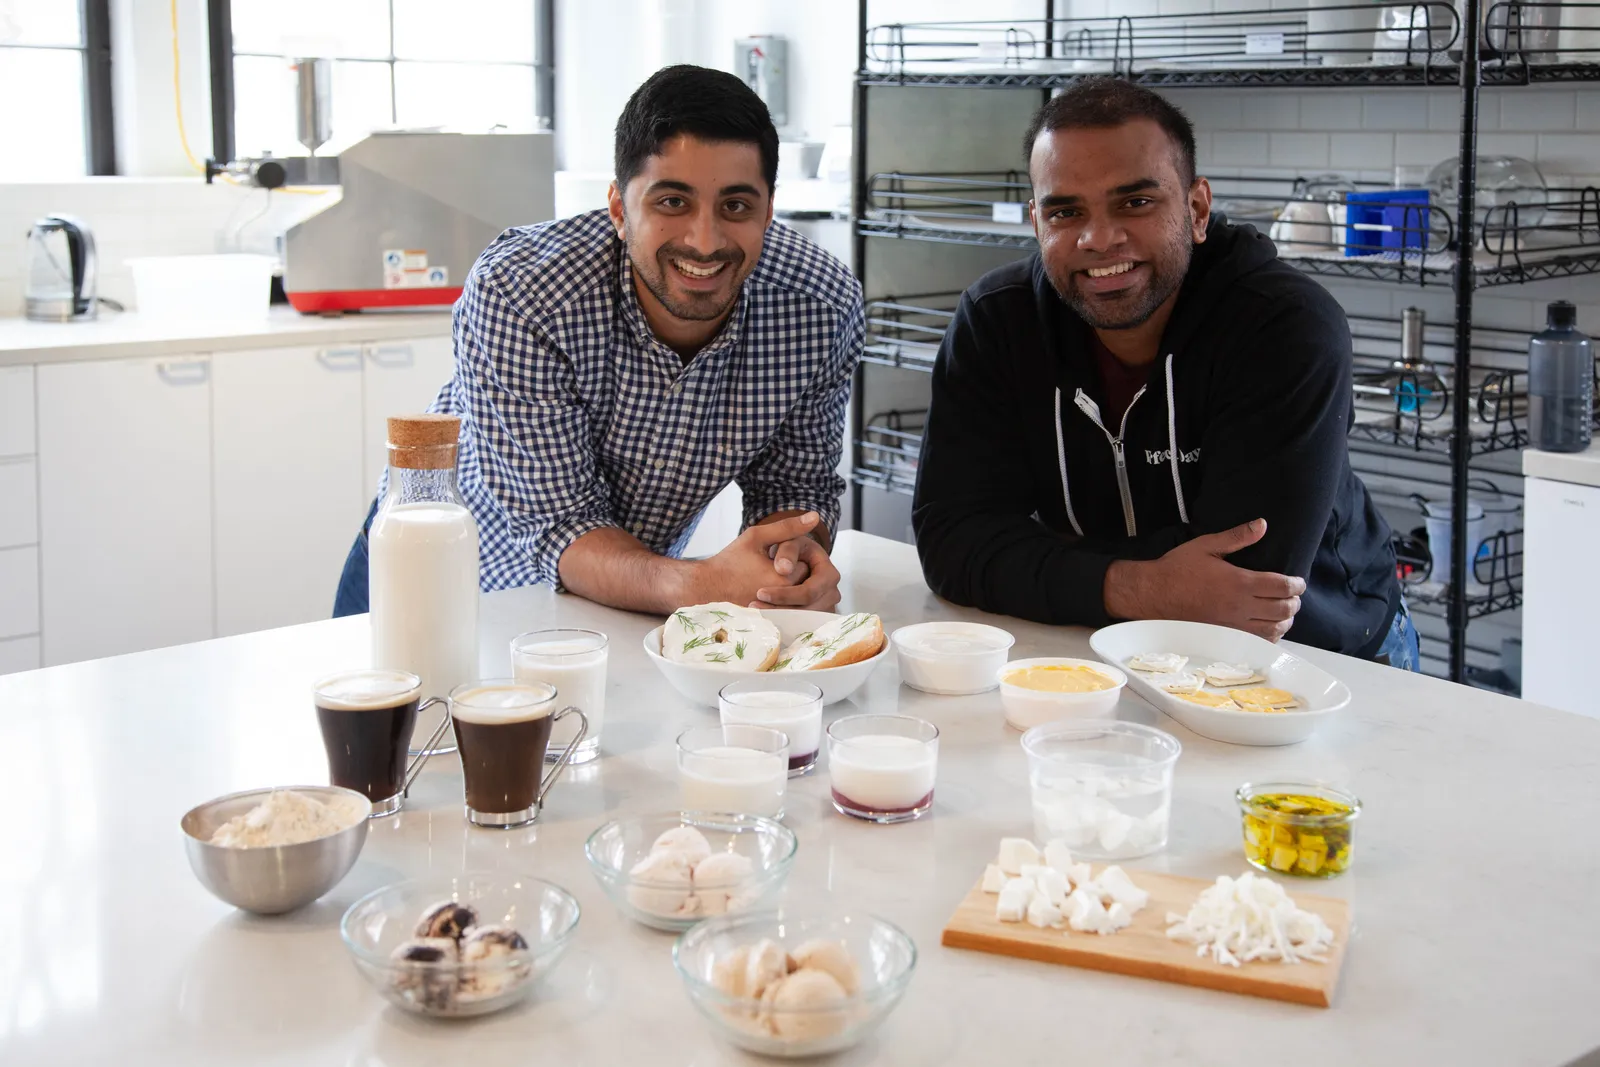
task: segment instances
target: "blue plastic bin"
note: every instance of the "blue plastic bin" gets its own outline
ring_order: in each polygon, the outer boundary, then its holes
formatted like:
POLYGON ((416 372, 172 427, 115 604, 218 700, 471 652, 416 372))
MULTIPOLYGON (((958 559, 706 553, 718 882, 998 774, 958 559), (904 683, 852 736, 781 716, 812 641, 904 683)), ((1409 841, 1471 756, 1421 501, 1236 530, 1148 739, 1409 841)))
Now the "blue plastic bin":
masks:
POLYGON ((1370 255, 1409 248, 1424 250, 1428 247, 1429 211, 1430 194, 1427 189, 1393 189, 1366 193, 1356 192, 1346 194, 1345 253, 1347 257, 1370 255))

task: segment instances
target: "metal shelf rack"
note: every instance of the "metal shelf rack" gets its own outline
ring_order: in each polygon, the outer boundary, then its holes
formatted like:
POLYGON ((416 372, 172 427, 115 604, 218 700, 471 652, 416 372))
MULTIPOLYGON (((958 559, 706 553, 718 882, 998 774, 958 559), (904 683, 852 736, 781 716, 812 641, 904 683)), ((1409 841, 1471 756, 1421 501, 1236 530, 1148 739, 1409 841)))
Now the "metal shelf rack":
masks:
MULTIPOLYGON (((1055 0, 1042 0, 1043 19, 872 24, 869 0, 860 0, 854 162, 854 248, 857 273, 865 282, 868 248, 885 239, 1033 252, 1037 245, 1026 222, 1027 176, 1022 171, 871 173, 867 169, 868 95, 874 88, 971 88, 1048 93, 1085 77, 1110 73, 1153 87, 1460 89, 1458 203, 1405 217, 1398 250, 1354 256, 1331 225, 1326 244, 1283 257, 1301 270, 1318 275, 1452 289, 1456 303, 1451 323, 1430 330, 1430 342, 1444 354, 1424 373, 1392 367, 1398 324, 1352 318, 1362 419, 1350 436, 1353 466, 1402 458, 1424 471, 1412 483, 1450 495, 1452 574, 1473 576, 1446 588, 1410 590, 1418 613, 1444 617, 1448 637, 1423 639, 1453 681, 1469 680, 1468 654, 1495 651, 1468 643, 1468 623, 1520 605, 1521 530, 1499 530, 1480 547, 1466 544, 1468 488, 1475 466, 1509 457, 1525 444, 1525 370, 1516 360, 1523 337, 1472 326, 1474 290, 1600 272, 1600 192, 1593 188, 1556 190, 1541 219, 1514 205, 1476 210, 1479 88, 1600 81, 1595 52, 1524 48, 1516 31, 1530 11, 1555 0, 1459 0, 1420 0, 1398 9, 1410 20, 1384 45, 1372 45, 1372 33, 1319 28, 1302 12, 1261 8, 1215 15, 1120 16, 1098 19, 1057 18, 1055 0)), ((871 299, 864 364, 916 371, 930 371, 955 295, 871 299)), ((910 493, 919 441, 903 410, 869 418, 864 399, 865 365, 858 377, 852 416, 855 517, 860 524, 863 487, 910 493)), ((1220 194, 1249 218, 1248 204, 1301 198, 1301 182, 1246 178, 1216 182, 1220 194)), ((1600 0, 1560 5, 1600 9, 1600 0)), ((1350 11, 1378 12, 1356 1, 1350 11)))

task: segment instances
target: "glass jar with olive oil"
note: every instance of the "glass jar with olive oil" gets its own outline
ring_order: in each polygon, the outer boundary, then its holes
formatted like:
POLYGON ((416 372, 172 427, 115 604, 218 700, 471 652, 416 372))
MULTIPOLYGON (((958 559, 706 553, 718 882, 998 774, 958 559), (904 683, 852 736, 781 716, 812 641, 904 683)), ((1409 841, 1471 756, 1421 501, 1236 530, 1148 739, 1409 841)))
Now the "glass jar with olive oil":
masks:
POLYGON ((1321 783, 1272 782, 1243 784, 1235 794, 1242 815, 1244 850, 1249 864, 1267 873, 1318 878, 1334 877, 1348 869, 1353 857, 1353 827, 1362 807, 1360 801, 1348 791, 1321 783))

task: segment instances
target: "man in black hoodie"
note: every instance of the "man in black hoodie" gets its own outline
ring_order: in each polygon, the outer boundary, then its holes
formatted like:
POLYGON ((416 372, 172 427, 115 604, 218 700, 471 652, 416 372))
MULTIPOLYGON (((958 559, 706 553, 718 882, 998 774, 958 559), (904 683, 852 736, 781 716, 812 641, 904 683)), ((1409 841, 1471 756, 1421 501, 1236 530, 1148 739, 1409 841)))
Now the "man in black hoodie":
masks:
POLYGON ((1150 90, 1110 78, 1080 82, 1043 106, 1026 137, 1039 254, 989 273, 964 293, 936 363, 912 521, 930 588, 949 600, 1037 621, 1101 625, 1115 619, 1165 618, 1220 623, 1276 640, 1289 631, 1303 643, 1416 669, 1417 637, 1401 597, 1388 528, 1349 465, 1346 438, 1352 414, 1350 334, 1342 309, 1324 289, 1283 262, 1266 236, 1212 213, 1209 184, 1195 174, 1193 131, 1183 114, 1150 90))

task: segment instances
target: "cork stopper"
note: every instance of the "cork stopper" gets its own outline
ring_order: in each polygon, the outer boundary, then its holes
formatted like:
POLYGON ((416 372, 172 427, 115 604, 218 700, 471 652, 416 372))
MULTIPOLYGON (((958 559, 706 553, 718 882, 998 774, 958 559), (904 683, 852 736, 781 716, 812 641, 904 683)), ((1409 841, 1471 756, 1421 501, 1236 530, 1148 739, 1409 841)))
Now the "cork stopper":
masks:
POLYGON ((389 417, 387 421, 389 459, 392 466, 417 470, 445 469, 454 467, 461 419, 457 416, 438 414, 418 414, 389 417))

